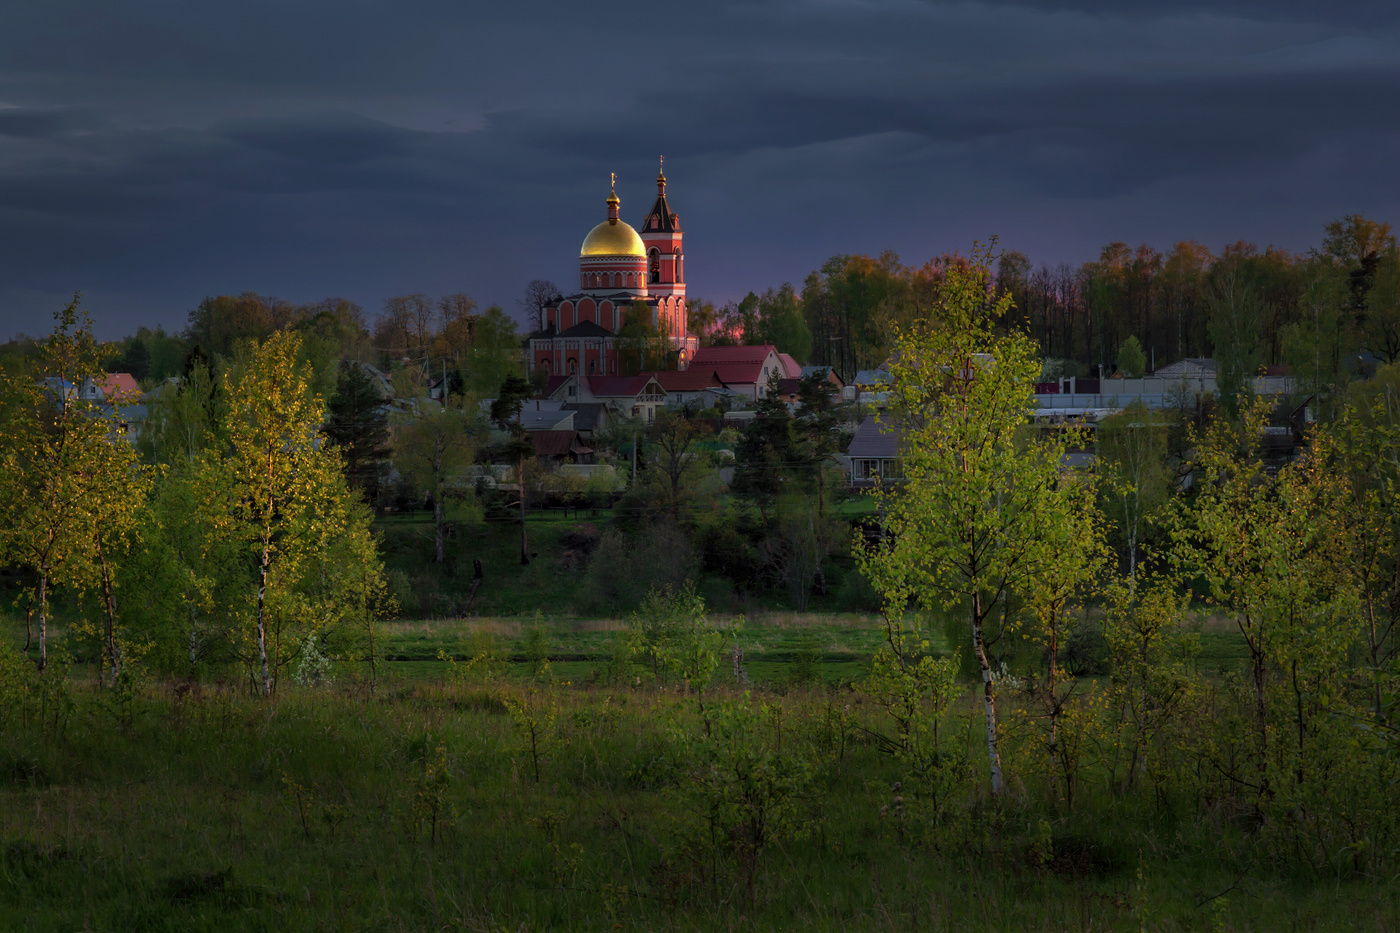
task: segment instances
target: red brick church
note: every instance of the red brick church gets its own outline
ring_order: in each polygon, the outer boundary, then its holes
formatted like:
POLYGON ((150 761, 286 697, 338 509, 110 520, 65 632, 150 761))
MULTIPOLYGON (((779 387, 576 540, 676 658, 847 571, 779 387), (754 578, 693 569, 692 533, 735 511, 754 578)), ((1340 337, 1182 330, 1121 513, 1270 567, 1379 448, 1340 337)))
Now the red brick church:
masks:
POLYGON ((619 218, 620 201, 614 187, 607 200, 607 218, 592 229, 584 239, 580 251, 579 292, 547 305, 545 328, 529 336, 529 351, 534 366, 552 375, 618 375, 617 334, 638 303, 644 303, 654 329, 668 338, 678 369, 685 370, 698 349, 698 339, 688 332, 682 237, 679 217, 667 202, 665 173, 657 174, 657 198, 638 230, 619 218))

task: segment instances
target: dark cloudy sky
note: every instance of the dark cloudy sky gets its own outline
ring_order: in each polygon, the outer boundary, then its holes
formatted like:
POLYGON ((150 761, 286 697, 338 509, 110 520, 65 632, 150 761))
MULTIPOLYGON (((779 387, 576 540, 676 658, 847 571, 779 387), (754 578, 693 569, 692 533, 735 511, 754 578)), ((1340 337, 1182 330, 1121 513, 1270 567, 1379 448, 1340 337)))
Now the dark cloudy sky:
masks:
POLYGON ((375 311, 393 293, 462 291, 510 307, 532 277, 572 282, 580 239, 603 215, 608 172, 617 171, 625 218, 636 224, 651 202, 657 155, 664 152, 673 206, 683 218, 691 293, 722 301, 805 275, 831 254, 895 249, 911 264, 993 235, 1038 262, 1086 261, 1111 239, 1166 248, 1186 237, 1217 247, 1240 238, 1300 251, 1317 244, 1322 224, 1352 211, 1400 224, 1400 5, 1391 0, 1169 0, 1150 4, 1084 0, 1078 4, 828 0, 591 4, 568 0, 482 4, 460 0, 121 0, 0 0, 0 335, 46 332, 54 309, 79 288, 104 337, 122 336, 144 323, 178 329, 203 295, 251 290, 300 302, 339 294, 375 311))

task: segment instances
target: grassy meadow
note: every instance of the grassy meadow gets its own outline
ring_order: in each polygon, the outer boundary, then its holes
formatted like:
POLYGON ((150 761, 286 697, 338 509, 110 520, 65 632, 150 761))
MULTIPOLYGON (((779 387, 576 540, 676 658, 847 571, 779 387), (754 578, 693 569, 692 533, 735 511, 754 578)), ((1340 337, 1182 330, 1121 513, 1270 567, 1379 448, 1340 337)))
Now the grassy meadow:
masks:
MULTIPOLYGON (((1013 792, 996 801, 987 792, 974 685, 965 682, 945 722, 952 784, 945 800, 913 784, 882 738, 891 731, 884 711, 856 688, 879 638, 871 618, 777 613, 748 619, 739 639, 750 683, 737 684, 727 657, 703 696, 615 669, 616 620, 525 618, 402 621, 387 626, 390 660, 372 691, 362 670, 336 669, 321 687, 284 685, 273 703, 254 698, 239 680, 146 684, 131 690, 98 690, 83 667, 74 667, 62 689, 8 703, 0 740, 0 928, 40 930, 858 930, 1253 930, 1392 929, 1400 916, 1400 884, 1346 864, 1303 866, 1261 846, 1250 813, 1216 802, 1119 796, 1090 779, 1072 807, 1057 792, 1028 739, 1009 728, 1005 744, 1013 792)), ((1229 671, 1238 648, 1219 622, 1206 622, 1202 668, 1229 671)))

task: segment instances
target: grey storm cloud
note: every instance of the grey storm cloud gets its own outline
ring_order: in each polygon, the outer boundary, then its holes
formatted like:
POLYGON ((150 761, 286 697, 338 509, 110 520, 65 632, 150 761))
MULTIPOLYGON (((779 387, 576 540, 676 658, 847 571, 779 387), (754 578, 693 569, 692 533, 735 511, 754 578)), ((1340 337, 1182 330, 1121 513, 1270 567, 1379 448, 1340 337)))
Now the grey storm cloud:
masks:
POLYGON ((0 3, 0 332, 42 330, 62 297, 82 287, 109 337, 144 323, 176 326, 204 294, 250 288, 302 301, 340 293, 373 308, 396 292, 461 290, 508 305, 531 277, 570 278, 578 241, 600 216, 608 171, 618 171, 625 216, 639 217, 650 201, 657 154, 663 153, 688 233, 692 290, 720 300, 803 276, 834 252, 875 252, 892 245, 912 263, 994 232, 1038 261, 1084 261, 1109 239, 1250 238, 1301 250, 1316 240, 1322 222, 1357 209, 1386 220, 1400 203, 1393 167, 1400 141, 1389 117, 1400 109, 1400 7, 1350 0, 1334 3, 1179 0, 1127 9, 1117 2, 930 3, 913 0, 808 0, 692 5, 528 3, 477 8, 459 3, 350 0, 203 5, 167 0, 0 3))

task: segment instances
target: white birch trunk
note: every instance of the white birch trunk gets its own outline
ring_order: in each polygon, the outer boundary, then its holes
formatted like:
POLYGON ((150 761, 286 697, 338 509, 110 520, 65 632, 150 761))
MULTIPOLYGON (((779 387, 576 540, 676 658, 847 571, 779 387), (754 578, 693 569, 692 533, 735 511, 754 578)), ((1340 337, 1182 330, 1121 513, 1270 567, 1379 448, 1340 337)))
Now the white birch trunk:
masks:
POLYGON ((995 687, 992 670, 987 656, 980 611, 980 595, 975 595, 973 605, 973 623, 974 646, 984 685, 984 703, 986 722, 989 763, 993 794, 999 796, 1003 791, 1003 776, 999 757, 997 719, 995 700, 995 687))
POLYGON ((257 636, 263 697, 271 697, 271 683, 267 648, 266 625, 266 594, 269 554, 265 545, 260 570, 260 581, 257 599, 257 636))

